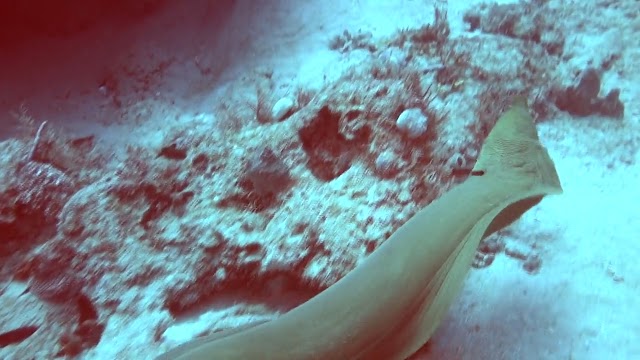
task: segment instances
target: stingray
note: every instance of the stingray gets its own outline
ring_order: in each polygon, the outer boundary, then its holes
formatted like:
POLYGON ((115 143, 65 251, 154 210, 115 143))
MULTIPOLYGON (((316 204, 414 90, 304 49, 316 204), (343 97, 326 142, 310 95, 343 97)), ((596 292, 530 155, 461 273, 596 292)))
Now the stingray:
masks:
POLYGON ((196 339, 179 346, 162 355, 157 359, 284 360, 331 359, 406 359, 426 343, 436 330, 461 288, 472 263, 476 249, 482 239, 512 223, 547 195, 562 193, 562 188, 553 162, 539 140, 533 120, 528 111, 525 100, 518 98, 498 120, 486 139, 471 173, 465 180, 419 211, 396 231, 376 250, 351 272, 316 296, 274 320, 252 324, 196 339))

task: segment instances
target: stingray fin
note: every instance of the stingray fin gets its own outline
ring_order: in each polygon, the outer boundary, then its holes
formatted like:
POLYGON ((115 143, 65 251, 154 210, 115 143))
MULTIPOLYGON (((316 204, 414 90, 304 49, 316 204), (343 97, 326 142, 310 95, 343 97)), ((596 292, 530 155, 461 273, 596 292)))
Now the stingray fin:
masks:
POLYGON ((459 214, 460 218, 474 218, 474 222, 467 230, 460 232, 454 227, 457 223, 439 220, 434 222, 426 218, 418 226, 423 226, 422 232, 417 227, 412 233, 434 233, 434 226, 451 226, 449 238, 441 237, 428 239, 424 241, 441 241, 440 248, 449 248, 447 244, 453 242, 456 246, 451 253, 440 253, 439 258, 431 257, 428 261, 439 263, 440 267, 425 285, 420 300, 414 308, 410 309, 393 332, 368 352, 362 359, 404 359, 419 349, 434 333, 462 288, 477 248, 482 238, 510 224, 547 195, 562 192, 555 166, 544 147, 540 144, 534 122, 527 109, 525 100, 518 99, 499 119, 483 145, 477 162, 470 177, 465 182, 442 197, 442 202, 434 202, 433 206, 440 206, 439 214, 459 214), (451 197, 455 193, 459 197, 451 197))

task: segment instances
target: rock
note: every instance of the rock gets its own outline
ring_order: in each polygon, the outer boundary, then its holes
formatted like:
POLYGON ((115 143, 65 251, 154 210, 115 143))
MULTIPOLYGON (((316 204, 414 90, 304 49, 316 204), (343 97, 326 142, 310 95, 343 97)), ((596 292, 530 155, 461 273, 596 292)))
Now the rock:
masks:
POLYGON ((388 178, 394 176, 399 171, 398 157, 400 157, 391 150, 385 150, 378 155, 375 161, 375 170, 378 175, 384 178, 388 178))
POLYGON ((428 118, 423 113, 421 109, 417 108, 411 108, 403 111, 398 118, 396 122, 396 126, 405 134, 412 139, 417 138, 421 136, 426 133, 428 125, 428 118))
POLYGON ((275 121, 281 121, 292 114, 296 105, 294 100, 289 97, 283 97, 275 103, 272 109, 271 117, 275 121))
POLYGON ((527 257, 527 258, 522 265, 523 268, 527 273, 532 274, 538 273, 542 262, 539 255, 535 254, 531 254, 531 255, 527 257))
POLYGON ((601 87, 601 80, 600 75, 596 69, 589 68, 582 73, 578 84, 557 92, 555 99, 555 103, 559 110, 566 111, 572 115, 582 117, 597 114, 609 117, 620 118, 624 117, 624 105, 619 99, 619 89, 612 89, 604 98, 598 97, 601 87))

